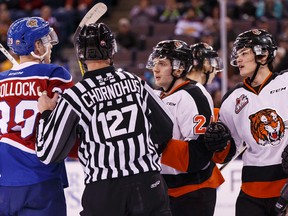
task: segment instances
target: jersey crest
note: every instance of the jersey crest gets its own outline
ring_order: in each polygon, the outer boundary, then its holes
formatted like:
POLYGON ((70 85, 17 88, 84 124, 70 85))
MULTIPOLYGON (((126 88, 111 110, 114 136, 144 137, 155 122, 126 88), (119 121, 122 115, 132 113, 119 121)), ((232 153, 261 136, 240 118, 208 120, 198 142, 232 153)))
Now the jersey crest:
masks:
POLYGON ((281 139, 284 135, 285 131, 285 126, 282 118, 278 115, 276 111, 272 109, 265 109, 257 112, 249 116, 251 132, 253 137, 258 144, 262 146, 270 145, 275 146, 279 144, 281 139))
POLYGON ((243 94, 238 98, 236 99, 235 112, 237 114, 247 105, 249 101, 248 100, 247 96, 243 94))

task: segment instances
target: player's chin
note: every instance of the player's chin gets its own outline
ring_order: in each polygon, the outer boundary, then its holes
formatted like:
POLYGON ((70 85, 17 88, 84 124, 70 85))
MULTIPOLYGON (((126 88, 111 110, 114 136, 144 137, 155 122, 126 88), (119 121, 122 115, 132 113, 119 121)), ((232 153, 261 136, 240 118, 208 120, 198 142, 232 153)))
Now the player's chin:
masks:
POLYGON ((51 63, 51 59, 49 58, 46 59, 45 57, 44 62, 46 64, 50 64, 51 63))

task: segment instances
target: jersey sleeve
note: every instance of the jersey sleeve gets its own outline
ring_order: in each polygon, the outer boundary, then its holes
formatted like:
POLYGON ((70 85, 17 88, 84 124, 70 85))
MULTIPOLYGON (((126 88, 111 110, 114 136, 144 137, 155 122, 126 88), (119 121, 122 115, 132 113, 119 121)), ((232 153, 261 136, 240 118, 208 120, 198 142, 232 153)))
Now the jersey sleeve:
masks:
MULTIPOLYGON (((217 152, 215 152, 212 159, 215 163, 219 163, 221 164, 229 162, 235 154, 236 152, 236 148, 234 140, 231 140, 228 144, 226 148, 224 150, 217 152)), ((218 108, 214 108, 214 120, 215 122, 219 120, 219 113, 220 109, 218 108)))
POLYGON ((162 155, 161 162, 162 163, 183 172, 198 172, 209 163, 212 157, 213 153, 209 152, 204 145, 204 141, 198 140, 182 141, 173 139, 169 141, 169 142, 165 150, 162 155))
POLYGON ((74 84, 72 80, 72 77, 68 70, 67 70, 63 67, 54 67, 48 81, 47 89, 44 89, 41 91, 45 90, 47 91, 49 96, 54 92, 63 93, 67 88, 71 88, 74 84))
POLYGON ((43 163, 48 164, 54 162, 59 162, 65 159, 75 144, 77 140, 77 128, 80 118, 69 104, 65 99, 61 98, 58 103, 56 107, 53 111, 49 116, 40 120, 37 130, 36 148, 36 152, 38 157, 43 163))
POLYGON ((152 140, 157 146, 157 152, 160 153, 166 148, 168 141, 172 138, 173 132, 173 126, 172 117, 169 111, 163 102, 153 91, 147 84, 145 84, 145 88, 149 93, 147 102, 149 107, 150 111, 148 118, 151 124, 151 136, 152 140))

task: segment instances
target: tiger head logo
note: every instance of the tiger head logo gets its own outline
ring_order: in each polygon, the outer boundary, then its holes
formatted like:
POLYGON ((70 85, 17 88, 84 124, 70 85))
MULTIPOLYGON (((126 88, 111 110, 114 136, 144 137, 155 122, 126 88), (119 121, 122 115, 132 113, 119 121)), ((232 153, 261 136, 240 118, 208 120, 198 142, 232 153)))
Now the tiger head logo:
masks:
POLYGON ((275 110, 269 109, 264 109, 266 110, 261 110, 256 113, 249 116, 251 128, 251 132, 253 136, 253 137, 258 144, 264 146, 269 144, 274 146, 279 144, 281 139, 284 135, 285 131, 285 127, 284 123, 282 119, 277 113, 275 110))

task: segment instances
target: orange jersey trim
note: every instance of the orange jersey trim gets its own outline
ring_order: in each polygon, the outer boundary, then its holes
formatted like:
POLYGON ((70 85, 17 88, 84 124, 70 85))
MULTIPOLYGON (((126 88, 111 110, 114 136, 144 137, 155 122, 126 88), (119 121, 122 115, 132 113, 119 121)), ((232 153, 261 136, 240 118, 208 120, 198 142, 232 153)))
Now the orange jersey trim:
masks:
POLYGON ((217 122, 219 117, 219 113, 220 109, 218 108, 214 108, 213 112, 214 110, 214 120, 212 121, 217 122))
POLYGON ((212 158, 212 160, 216 163, 218 163, 223 164, 226 158, 229 153, 231 146, 231 144, 229 143, 224 150, 223 150, 219 152, 215 152, 212 158))
POLYGON ((188 143, 184 141, 172 139, 168 142, 167 146, 162 154, 161 163, 174 168, 180 171, 185 172, 188 170, 189 158, 189 154, 188 143))
POLYGON ((172 94, 178 89, 187 84, 191 82, 189 81, 190 80, 186 81, 180 84, 175 87, 168 93, 162 92, 162 94, 160 96, 161 100, 162 99, 172 94))
POLYGON ((250 182, 242 183, 241 190, 242 188, 242 191, 249 195, 253 197, 260 198, 269 198, 276 197, 280 196, 280 192, 282 188, 285 184, 287 180, 288 179, 280 179, 282 180, 278 180, 271 182, 250 182))
POLYGON ((194 191, 204 188, 216 188, 218 187, 225 181, 220 171, 216 165, 213 170, 212 174, 209 179, 208 179, 204 182, 200 184, 188 185, 176 188, 167 189, 170 196, 174 197, 178 197, 188 193, 194 191))

